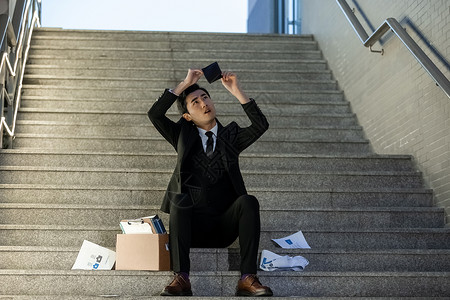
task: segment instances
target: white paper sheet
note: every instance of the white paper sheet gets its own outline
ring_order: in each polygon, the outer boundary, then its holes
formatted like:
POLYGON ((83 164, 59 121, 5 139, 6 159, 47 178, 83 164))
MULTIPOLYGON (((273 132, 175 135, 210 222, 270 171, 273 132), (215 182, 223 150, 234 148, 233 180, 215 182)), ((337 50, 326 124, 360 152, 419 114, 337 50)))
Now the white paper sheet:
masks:
POLYGON ((78 269, 83 270, 111 270, 115 262, 116 253, 110 249, 102 247, 85 239, 79 252, 76 260, 72 268, 72 270, 78 269))
POLYGON ((307 259, 301 256, 289 257, 291 256, 281 256, 272 252, 267 250, 263 250, 261 254, 260 269, 267 271, 275 271, 277 270, 282 271, 284 270, 303 271, 309 263, 307 259))
POLYGON ((133 221, 122 221, 121 223, 120 221, 120 226, 124 234, 149 234, 153 233, 150 224, 140 221, 137 222, 133 221))
POLYGON ((289 236, 283 238, 277 239, 271 239, 276 243, 280 246, 280 247, 288 249, 298 248, 303 249, 309 249, 311 248, 306 241, 305 237, 301 231, 298 231, 298 232, 289 236))

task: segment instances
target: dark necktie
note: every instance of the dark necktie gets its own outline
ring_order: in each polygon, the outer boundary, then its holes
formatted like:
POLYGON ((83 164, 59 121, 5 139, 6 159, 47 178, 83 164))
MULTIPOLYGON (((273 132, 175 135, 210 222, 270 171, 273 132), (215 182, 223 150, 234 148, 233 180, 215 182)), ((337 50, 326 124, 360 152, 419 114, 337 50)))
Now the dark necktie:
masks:
POLYGON ((212 157, 213 153, 213 132, 209 131, 205 133, 208 138, 207 140, 206 147, 206 155, 210 158, 212 157))

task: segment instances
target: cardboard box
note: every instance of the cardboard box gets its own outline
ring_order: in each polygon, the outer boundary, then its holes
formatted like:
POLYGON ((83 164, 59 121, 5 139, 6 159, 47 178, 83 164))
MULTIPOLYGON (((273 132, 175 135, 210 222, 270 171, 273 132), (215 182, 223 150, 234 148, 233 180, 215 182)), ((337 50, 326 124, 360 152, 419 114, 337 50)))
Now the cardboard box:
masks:
POLYGON ((116 253, 116 270, 142 270, 169 271, 171 268, 170 263, 169 240, 169 234, 117 234, 116 253))

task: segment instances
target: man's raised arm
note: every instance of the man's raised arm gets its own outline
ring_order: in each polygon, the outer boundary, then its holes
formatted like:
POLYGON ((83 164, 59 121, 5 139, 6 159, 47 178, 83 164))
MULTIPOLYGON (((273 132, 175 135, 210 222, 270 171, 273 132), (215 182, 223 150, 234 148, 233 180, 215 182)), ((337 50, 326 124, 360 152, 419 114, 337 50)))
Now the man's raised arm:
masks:
POLYGON ((250 99, 245 93, 242 89, 235 73, 227 71, 226 71, 222 73, 222 77, 221 80, 224 87, 234 96, 238 99, 241 104, 245 104, 251 101, 250 100, 250 99))

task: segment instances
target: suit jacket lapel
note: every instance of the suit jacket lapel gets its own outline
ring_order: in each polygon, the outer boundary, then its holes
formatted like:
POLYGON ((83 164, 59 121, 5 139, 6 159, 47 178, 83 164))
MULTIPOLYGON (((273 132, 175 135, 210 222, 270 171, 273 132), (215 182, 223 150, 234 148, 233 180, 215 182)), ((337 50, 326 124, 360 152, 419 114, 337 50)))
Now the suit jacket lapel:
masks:
POLYGON ((181 154, 181 161, 185 161, 184 160, 192 147, 197 140, 197 138, 199 139, 200 138, 196 126, 189 122, 189 123, 186 127, 186 128, 185 132, 182 132, 182 134, 181 138, 183 139, 182 143, 180 144, 184 146, 184 147, 179 154, 181 154))

